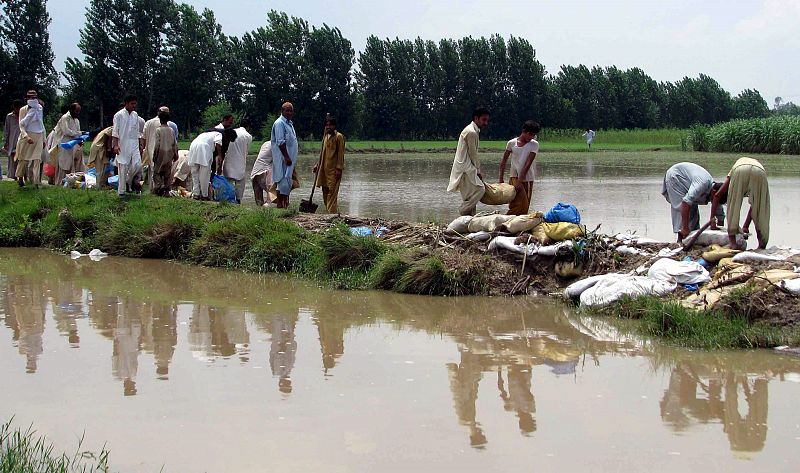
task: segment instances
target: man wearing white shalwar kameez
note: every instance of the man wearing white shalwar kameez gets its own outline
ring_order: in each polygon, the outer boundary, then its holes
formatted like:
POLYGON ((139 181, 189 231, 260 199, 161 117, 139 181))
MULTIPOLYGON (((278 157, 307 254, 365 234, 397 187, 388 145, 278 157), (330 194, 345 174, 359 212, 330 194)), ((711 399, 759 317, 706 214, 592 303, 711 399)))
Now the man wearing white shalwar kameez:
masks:
MULTIPOLYGON (((53 148, 49 150, 51 161, 56 157, 56 172, 55 181, 56 185, 60 185, 67 174, 78 171, 75 168, 75 159, 76 149, 63 149, 59 145, 74 139, 81 135, 80 124, 78 117, 82 107, 77 103, 72 103, 69 109, 59 120, 53 131, 53 148)), ((82 156, 82 147, 79 147, 82 156)))
POLYGON ((208 131, 200 134, 191 142, 187 160, 191 170, 193 181, 192 198, 207 200, 209 197, 209 186, 211 175, 212 166, 214 165, 214 154, 221 154, 222 137, 222 133, 215 131, 208 131))
POLYGON ((480 131, 487 127, 490 113, 487 109, 480 107, 473 112, 472 122, 464 128, 460 134, 447 191, 452 192, 460 191, 462 198, 462 203, 459 209, 460 215, 475 215, 477 204, 485 193, 485 186, 483 181, 478 157, 479 135, 480 131))
POLYGON ((117 112, 113 118, 112 143, 113 151, 116 156, 115 160, 118 171, 118 195, 123 196, 128 190, 136 190, 133 181, 141 170, 142 164, 141 157, 143 146, 142 136, 143 132, 143 124, 135 110, 137 105, 136 96, 126 96, 124 108, 117 112))

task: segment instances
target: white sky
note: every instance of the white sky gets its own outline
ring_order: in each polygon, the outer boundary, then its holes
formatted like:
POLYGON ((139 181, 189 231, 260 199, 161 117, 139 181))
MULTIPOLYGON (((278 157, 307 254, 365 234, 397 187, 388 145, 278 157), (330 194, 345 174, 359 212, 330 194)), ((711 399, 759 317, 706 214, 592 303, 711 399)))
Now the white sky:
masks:
MULTIPOLYGON (((527 38, 537 50, 537 56, 550 73, 557 73, 561 64, 594 66, 639 67, 658 81, 674 81, 704 73, 716 79, 723 87, 734 95, 746 88, 757 88, 770 106, 777 95, 788 101, 800 102, 800 0, 602 0, 588 1, 566 0, 495 0, 410 0, 392 1, 370 0, 189 0, 198 10, 211 8, 226 34, 239 36, 266 23, 266 12, 273 8, 306 19, 312 25, 328 24, 339 28, 352 43, 356 53, 363 48, 368 36, 412 39, 419 36, 424 39, 459 38, 466 36, 512 35, 527 38)), ((56 68, 61 71, 66 57, 82 57, 77 45, 88 0, 48 0, 48 7, 53 21, 49 29, 56 57, 56 68)))

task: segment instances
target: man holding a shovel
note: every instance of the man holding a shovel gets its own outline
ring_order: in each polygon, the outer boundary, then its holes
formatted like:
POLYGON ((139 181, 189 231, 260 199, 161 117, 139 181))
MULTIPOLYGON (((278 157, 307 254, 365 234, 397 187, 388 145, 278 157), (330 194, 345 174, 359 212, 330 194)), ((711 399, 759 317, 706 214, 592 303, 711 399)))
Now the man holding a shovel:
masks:
POLYGON ((344 166, 345 136, 337 131, 336 119, 329 117, 325 121, 325 132, 323 137, 319 163, 312 169, 316 176, 316 186, 322 188, 324 203, 329 214, 338 214, 338 194, 344 166))
POLYGON ((278 208, 288 208, 289 202, 289 195, 292 189, 292 176, 297 160, 299 145, 292 121, 294 111, 293 106, 289 101, 282 105, 280 117, 274 122, 271 132, 271 143, 273 159, 273 168, 272 179, 277 188, 278 196, 276 203, 278 208))

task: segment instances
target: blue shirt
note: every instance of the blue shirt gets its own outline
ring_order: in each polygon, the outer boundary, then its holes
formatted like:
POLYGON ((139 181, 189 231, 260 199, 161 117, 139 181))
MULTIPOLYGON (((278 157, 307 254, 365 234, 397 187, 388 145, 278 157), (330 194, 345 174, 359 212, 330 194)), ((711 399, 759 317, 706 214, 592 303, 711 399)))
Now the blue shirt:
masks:
POLYGON ((273 159, 273 182, 277 184, 279 193, 283 195, 288 195, 291 190, 292 175, 297 159, 299 145, 293 125, 293 123, 281 115, 273 124, 271 132, 271 143, 273 159), (280 148, 285 143, 287 152, 291 161, 291 165, 287 166, 280 148))

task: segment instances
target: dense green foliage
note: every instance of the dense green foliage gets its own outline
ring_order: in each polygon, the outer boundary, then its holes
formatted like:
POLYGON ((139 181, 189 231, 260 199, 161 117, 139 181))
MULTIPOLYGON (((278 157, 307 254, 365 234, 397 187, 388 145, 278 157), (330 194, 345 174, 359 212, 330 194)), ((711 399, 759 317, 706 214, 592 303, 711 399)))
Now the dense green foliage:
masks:
POLYGON ((452 257, 445 266, 443 256, 433 252, 420 252, 402 256, 409 265, 389 279, 385 276, 387 260, 392 258, 388 246, 374 237, 354 237, 345 224, 339 224, 320 232, 305 231, 289 219, 293 212, 200 202, 186 199, 168 199, 148 195, 123 201, 110 191, 79 191, 64 188, 20 189, 12 183, 0 183, 0 246, 39 246, 64 251, 76 250, 85 253, 97 248, 113 255, 143 258, 167 258, 205 265, 256 272, 285 272, 327 281, 337 288, 385 288, 408 293, 439 295, 485 294, 489 289, 483 280, 481 259, 452 257))
POLYGON ((16 0, 12 2, 1 2, 0 19, 0 110, 4 116, 11 107, 11 101, 15 98, 23 98, 26 90, 36 89, 41 99, 48 105, 55 104, 58 79, 53 63, 55 58, 51 45, 47 28, 51 21, 47 11, 45 0, 16 0))
POLYGON ((699 125, 692 128, 689 134, 689 140, 694 151, 706 151, 752 153, 793 154, 800 154, 800 116, 776 116, 768 118, 742 119, 721 123, 711 126, 699 125))
MULTIPOLYGON (((368 38, 364 50, 356 54, 350 42, 335 26, 310 26, 307 21, 274 10, 267 13, 265 25, 238 37, 226 36, 211 10, 197 11, 191 4, 170 0, 90 0, 79 43, 84 59, 69 58, 65 65, 63 102, 78 101, 84 104, 82 122, 88 128, 108 124, 124 92, 138 95, 140 115, 149 118, 160 104, 170 105, 174 119, 186 136, 199 130, 205 120, 203 112, 225 102, 238 114, 250 118, 256 134, 265 136, 283 101, 290 100, 296 105, 295 126, 301 138, 319 137, 326 112, 337 116, 340 128, 348 137, 378 140, 452 140, 468 122, 473 108, 483 104, 493 112, 492 123, 483 138, 500 139, 515 135, 524 119, 536 119, 547 129, 646 129, 712 124, 738 118, 764 117, 772 113, 758 91, 747 89, 734 98, 710 76, 686 77, 674 83, 658 82, 638 68, 563 66, 549 73, 537 59, 534 45, 523 38, 499 36, 439 40, 441 41, 368 38)), ((16 50, 23 50, 27 40, 12 33, 35 26, 43 35, 36 36, 42 55, 36 69, 52 76, 52 54, 46 34, 45 0, 23 1, 29 14, 0 30, 0 40, 15 47, 0 52, 0 87, 5 101, 18 94, 7 86, 9 68, 18 63, 16 50)), ((792 114, 795 106, 776 102, 775 113, 792 114)))

